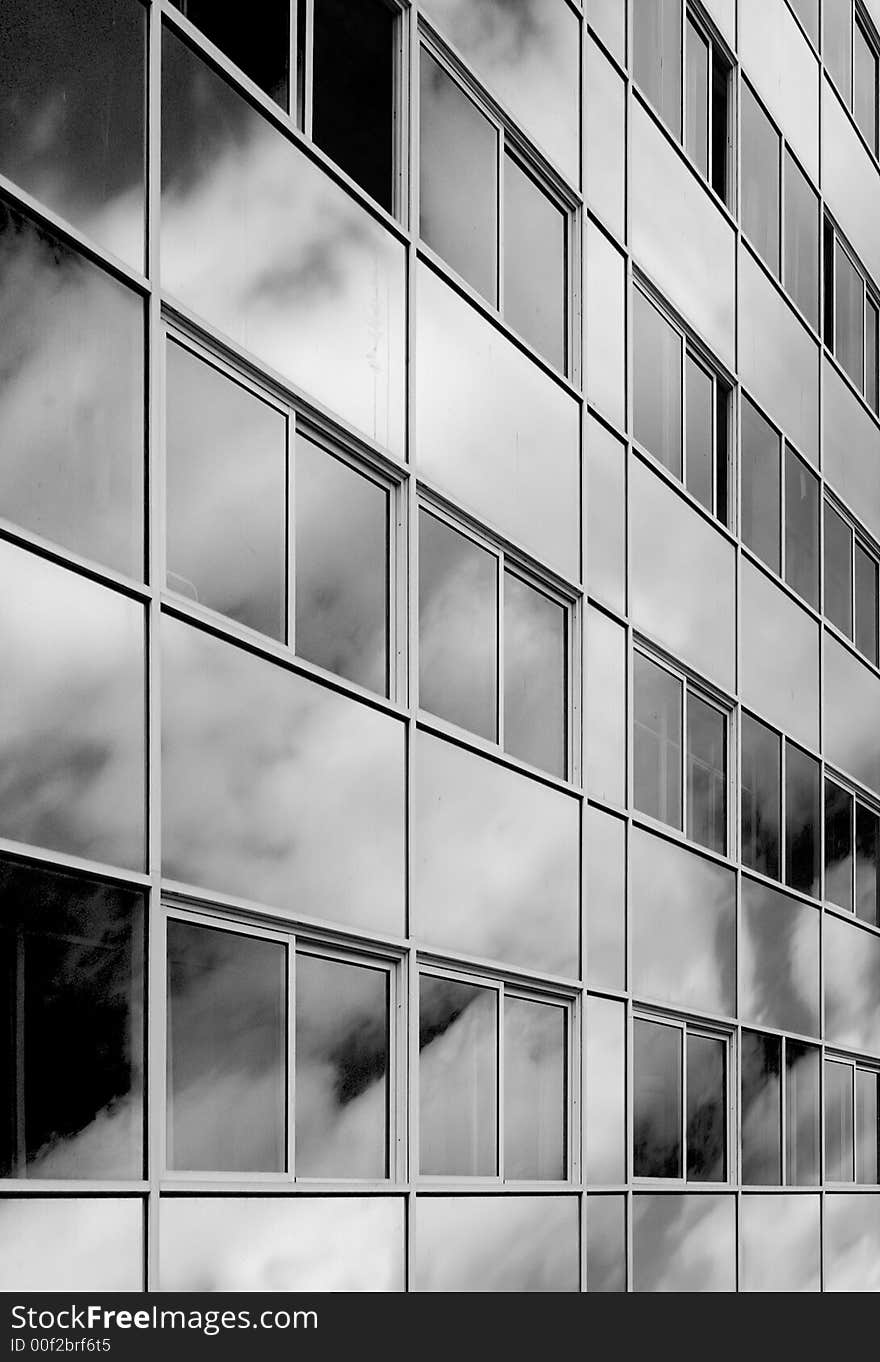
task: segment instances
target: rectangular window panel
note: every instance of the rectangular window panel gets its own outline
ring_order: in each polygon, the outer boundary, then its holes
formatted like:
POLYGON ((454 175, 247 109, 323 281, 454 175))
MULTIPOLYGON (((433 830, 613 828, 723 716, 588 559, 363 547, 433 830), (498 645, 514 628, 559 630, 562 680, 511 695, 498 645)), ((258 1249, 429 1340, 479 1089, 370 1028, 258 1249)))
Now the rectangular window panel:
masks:
POLYGON ((744 712, 741 723, 742 763, 741 816, 741 843, 743 864, 774 878, 780 877, 781 771, 781 740, 775 732, 744 712))
POLYGON ((826 778, 825 785, 825 872, 824 894, 827 900, 851 912, 853 904, 853 799, 851 795, 826 778))
POLYGON ((819 1034, 820 998, 820 914, 816 908, 763 883, 744 876, 742 882, 742 900, 738 946, 739 984, 739 1016, 747 1024, 772 1027, 808 1035, 819 1034))
POLYGON ((294 1169, 297 1177, 382 1179, 388 1176, 389 1052, 389 974, 384 970, 300 952, 296 955, 295 1128, 294 1169))
POLYGON ((560 777, 566 776, 566 728, 567 614, 566 609, 507 570, 504 574, 504 749, 512 754, 560 777))
POLYGON ((633 1173, 635 1177, 680 1178, 683 1174, 682 1149, 682 1050, 684 1033, 680 1028, 638 1018, 633 1023, 634 1058, 633 1173))
POLYGON ((686 24, 685 54, 686 64, 685 104, 686 115, 685 148, 704 178, 708 179, 709 171, 709 44, 689 18, 686 24))
POLYGON ((877 665, 878 618, 878 562, 856 542, 854 560, 854 640, 858 649, 868 660, 877 665))
POLYGON ((587 776, 590 795, 619 806, 626 803, 627 710, 626 635, 622 627, 595 607, 589 607, 587 627, 586 689, 587 693, 585 746, 588 753, 587 776))
POLYGON ((203 927, 172 919, 168 925, 167 1163, 173 1170, 230 1172, 280 1172, 286 1169, 286 1108, 287 950, 281 943, 203 927))
POLYGON ((290 37, 290 0, 261 0, 258 23, 244 24, 235 9, 216 4, 214 0, 172 0, 173 4, 179 9, 256 84, 286 110, 288 102, 290 37))
POLYGON ((0 1279, 4 1292, 143 1292, 145 1283, 144 1258, 144 1200, 139 1197, 4 1197, 0 1202, 0 1279))
POLYGON ((880 376, 878 376, 878 357, 880 357, 880 311, 870 296, 866 294, 865 376, 865 397, 872 410, 877 414, 880 403, 880 376))
POLYGON ((420 977, 419 1016, 419 1094, 420 1170, 423 1175, 490 1176, 497 1175, 497 1060, 498 996, 496 990, 427 974, 420 977))
POLYGON ((682 338, 640 290, 635 290, 634 297, 633 340, 634 432, 636 439, 679 479, 682 475, 682 338))
POLYGON ((562 371, 566 366, 567 314, 566 215, 509 153, 504 160, 504 291, 503 310, 506 320, 545 358, 562 371))
POLYGON ((634 805, 642 812, 678 828, 682 827, 682 684, 677 678, 637 651, 634 656, 634 722, 633 729, 634 805))
POLYGON ((727 854, 727 720, 725 714, 689 691, 687 699, 687 835, 693 840, 721 854, 727 854))
POLYGON ((854 1134, 853 1089, 853 1066, 826 1060, 824 1068, 825 1160, 825 1180, 831 1182, 852 1182, 854 1173, 853 1162, 854 1134))
POLYGON ((787 444, 785 454, 785 580, 810 604, 818 608, 819 593, 819 483, 817 478, 787 444))
POLYGON ((741 1040, 741 1064, 742 1180, 745 1185, 780 1185, 782 1181, 781 1108, 782 1097, 781 1078, 781 1041, 778 1037, 743 1030, 741 1040))
POLYGON ((786 863, 785 883, 790 887, 817 897, 820 893, 819 870, 820 826, 820 770, 818 761, 790 743, 786 743, 785 754, 786 773, 785 783, 786 863))
POLYGON ((626 1211, 625 1196, 590 1196, 587 1201, 586 1220, 587 1292, 626 1292, 626 1211))
POLYGON ((585 841, 586 945, 588 984, 597 988, 625 989, 626 973, 625 854, 626 822, 588 804, 584 810, 585 841))
POLYGON ((506 996, 504 1004, 504 1175, 506 1180, 561 1180, 567 1176, 567 1013, 562 1007, 506 996))
POLYGON ((875 926, 880 925, 880 818, 872 811, 857 802, 856 809, 856 912, 860 919, 875 926))
POLYGON ((627 1021, 625 1004, 609 998, 591 995, 585 998, 585 1011, 586 1089, 591 1094, 585 1109, 586 1179, 591 1184, 619 1183, 626 1181, 627 1099, 627 1021))
POLYGON ((730 193, 728 163, 732 149, 729 127, 729 95, 731 84, 731 69, 717 45, 712 46, 712 100, 711 177, 712 187, 722 200, 730 205, 730 193))
POLYGON ((784 280, 785 288, 814 327, 818 326, 818 306, 819 202, 816 193, 787 148, 785 154, 785 259, 784 280))
POLYGON ((819 1103, 820 1083, 820 1052, 818 1048, 788 1039, 786 1045, 786 1184, 794 1186, 816 1185, 820 1182, 819 1167, 820 1119, 819 1103))
POLYGON ((587 423, 586 462, 587 501, 587 578, 590 583, 590 593, 604 600, 621 614, 625 613, 626 577, 626 448, 594 416, 588 415, 587 423))
POLYGON ((838 360, 859 391, 863 391, 864 337, 864 307, 865 289, 862 277, 853 264, 848 254, 838 242, 835 251, 834 304, 834 352, 838 360))
POLYGON ((826 502, 824 512, 824 613, 848 638, 852 638, 853 594, 853 538, 851 529, 838 513, 826 502))
POLYGON ((780 136, 747 85, 742 84, 741 131, 741 217, 743 230, 758 253, 777 277, 780 271, 780 136))
POLYGON ((686 1114, 687 1178, 694 1181, 717 1182, 727 1180, 726 1133, 727 1103, 727 1042, 720 1038, 688 1033, 687 1039, 686 1088, 687 1095, 686 1114))
POLYGON ((431 1196, 418 1197, 415 1201, 414 1265, 413 1286, 419 1292, 545 1292, 578 1291, 580 1276, 579 1249, 579 1208, 577 1196, 431 1196))
POLYGON ((686 483, 688 490, 709 512, 714 512, 714 478, 715 385, 711 375, 688 354, 686 362, 686 483))
POLYGON ((742 539, 764 563, 776 572, 780 572, 781 440, 779 434, 747 399, 742 400, 742 455, 741 459, 742 539))
POLYGON ((877 1184, 880 1179, 880 1127, 878 1123, 880 1085, 880 1077, 876 1071, 856 1069, 856 1181, 861 1184, 877 1184))
POLYGON ((861 23, 857 17, 853 34, 853 98, 852 107, 855 120, 872 152, 877 153, 877 103, 878 69, 877 55, 861 23))
POLYGON ((853 44, 853 6, 850 0, 835 3, 826 1, 822 6, 823 32, 823 54, 826 66, 833 77, 845 103, 848 107, 851 103, 853 68, 852 56, 853 44))
POLYGON ((682 5, 680 0, 655 0, 651 4, 637 3, 633 6, 634 73, 636 81, 677 139, 681 141, 681 97, 682 5))

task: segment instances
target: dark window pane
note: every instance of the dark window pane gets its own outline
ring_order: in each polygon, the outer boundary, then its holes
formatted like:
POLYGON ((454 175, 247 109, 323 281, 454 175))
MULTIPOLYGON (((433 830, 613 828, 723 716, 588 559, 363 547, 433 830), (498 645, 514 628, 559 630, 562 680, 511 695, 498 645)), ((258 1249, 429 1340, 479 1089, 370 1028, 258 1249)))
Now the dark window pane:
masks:
POLYGON ((420 979, 419 1018, 419 1128, 421 1173, 430 1175, 493 1176, 497 1171, 497 993, 491 989, 424 974, 420 979))
POLYGON ((819 599, 819 480, 790 447, 786 445, 785 490, 785 580, 809 603, 817 608, 819 599))
POLYGON ((853 112, 855 120, 872 151, 877 152, 877 96, 878 68, 877 57, 860 22, 856 21, 853 37, 853 112))
POLYGON ((504 1179, 548 1180, 565 1178, 567 1170, 566 1013, 563 1008, 506 996, 504 1010, 504 1179))
POLYGON ((824 513, 824 614, 848 637, 852 638, 852 593, 853 589, 852 532, 847 524, 826 501, 824 513))
POLYGON ((722 1039, 690 1034, 687 1038, 687 1068, 686 1081, 687 1099, 686 1122, 687 1156, 687 1176, 688 1180, 718 1182, 727 1178, 726 1136, 727 1088, 727 1043, 722 1039))
POLYGON ((296 955, 295 1136, 294 1169, 297 1177, 347 1178, 356 1177, 382 1179, 388 1175, 389 1039, 389 977, 386 971, 300 952, 296 955))
POLYGON ((648 3, 638 0, 633 7, 634 74, 637 82, 676 137, 681 140, 681 90, 682 6, 679 0, 652 0, 648 3))
POLYGON ((688 837, 724 855, 727 849, 727 719, 722 712, 689 691, 687 703, 687 779, 688 837))
POLYGON ((144 311, 143 300, 38 225, 0 202, 0 376, 0 426, 4 448, 0 465, 0 515, 85 557, 96 559, 125 574, 143 578, 144 311))
POLYGON ((818 326, 818 296, 819 203, 817 195, 786 147, 785 158, 785 262, 784 284, 788 292, 814 326, 818 326))
POLYGON ((875 926, 880 925, 880 817, 857 802, 856 809, 856 911, 859 918, 875 926))
POLYGON ((682 342, 680 336, 656 308, 640 291, 636 290, 634 297, 633 339, 634 431, 636 438, 677 477, 682 477, 682 342))
POLYGON ((634 1051, 634 1157, 633 1172, 635 1177, 682 1177, 682 1031, 675 1027, 636 1018, 633 1025, 634 1051))
POLYGON ((714 469, 713 446, 715 430, 714 407, 714 385, 712 377, 688 354, 686 363, 686 484, 688 489, 707 510, 713 513, 714 469))
POLYGON ((294 483, 295 517, 295 647, 298 654, 372 690, 388 694, 388 577, 389 491, 304 438, 297 435, 294 483))
POLYGON ((497 739, 497 561, 493 555, 433 516, 421 511, 419 523, 419 706, 493 741, 497 739))
POLYGON ((825 789, 825 899, 851 912, 853 904, 853 799, 849 793, 826 779, 825 789))
POLYGON ((863 278, 838 242, 835 252, 834 298, 835 302, 834 325, 834 352, 839 362, 859 390, 863 391, 864 333, 864 302, 865 292, 863 278))
POLYGON ((504 747, 509 753, 562 777, 566 775, 566 610, 510 572, 504 573, 504 747))
POLYGON ((496 302, 497 176, 497 134, 493 126, 439 64, 423 49, 421 53, 420 116, 420 233, 423 239, 480 293, 491 302, 496 302))
POLYGON ((786 1185, 816 1185, 820 1182, 819 1167, 820 1114, 819 1109, 820 1075, 820 1049, 788 1039, 786 1045, 786 1185))
POLYGON ((742 85, 741 167, 742 187, 741 221, 743 230, 758 253, 774 273, 779 276, 780 236, 780 141, 779 135, 748 86, 742 85))
POLYGON ((167 507, 166 580, 172 590, 277 639, 286 639, 286 538, 287 420, 281 413, 181 346, 169 342, 166 351, 166 503, 167 507))
POLYGON ((849 1065, 826 1060, 824 1067, 825 1149, 825 1180, 831 1182, 848 1182, 853 1180, 853 1068, 849 1065))
POLYGON ((709 47, 707 42, 689 18, 686 27, 686 85, 685 96, 686 118, 685 141, 686 150, 704 178, 708 178, 709 164, 709 47))
POLYGON ((314 0, 313 23, 313 117, 312 132, 315 142, 358 183, 390 212, 393 207, 393 175, 394 11, 381 0, 314 0))
POLYGON ((854 563, 854 611, 855 617, 854 640, 859 651, 873 663, 877 663, 878 597, 878 572, 877 561, 856 542, 855 546, 854 563))
POLYGON ((781 442, 778 433, 744 397, 742 404, 742 539, 773 571, 780 571, 781 442))
POLYGON ((880 377, 878 377, 878 357, 880 357, 880 312, 870 296, 866 295, 865 380, 865 396, 872 410, 877 414, 880 403, 880 377))
POLYGON ((286 1168, 286 948, 280 943, 171 920, 168 925, 167 1163, 172 1169, 253 1172, 281 1172, 286 1168))
POLYGON ((244 23, 242 14, 236 7, 217 4, 215 0, 172 0, 173 4, 260 87, 285 109, 288 105, 290 37, 290 0, 257 0, 244 23))
POLYGON ((880 1079, 875 1071, 856 1069, 856 1181, 861 1184, 877 1184, 880 1179, 880 1125, 877 1120, 880 1109, 878 1102, 878 1086, 880 1079))
POLYGON ((781 813, 781 740, 777 734, 744 712, 741 725, 742 742, 741 840, 743 864, 774 878, 779 878, 780 868, 779 840, 781 813))
POLYGON ((140 1178, 143 1174, 143 894, 6 860, 0 861, 0 1105, 0 1177, 39 1178, 140 1178))
POLYGON ((847 0, 841 1, 827 0, 822 6, 823 16, 823 54, 826 66, 833 77, 846 104, 850 105, 852 90, 853 5, 847 0))
POLYGON ((637 651, 634 657, 634 804, 637 809, 680 829, 682 825, 682 800, 681 779, 682 749, 682 685, 678 679, 637 651))
POLYGON ((5 0, 0 11, 0 172, 138 270, 144 269, 146 6, 112 0, 5 0))
POLYGON ((712 113, 711 182, 715 191, 724 202, 729 202, 728 164, 730 151, 729 114, 729 94, 731 83, 731 70, 716 44, 712 53, 712 113))
POLYGON ((506 155, 504 166, 504 314, 508 322, 532 344, 536 350, 560 369, 566 367, 566 218, 562 211, 512 157, 506 155))
POLYGON ((786 831, 786 867, 785 882, 792 888, 817 896, 820 892, 819 869, 820 825, 820 769, 817 761, 790 743, 786 743, 785 809, 786 831))
POLYGON ((742 1181, 748 1185, 780 1185, 782 1180, 781 1139, 781 1040, 777 1037, 743 1030, 741 1040, 741 1059, 742 1181))

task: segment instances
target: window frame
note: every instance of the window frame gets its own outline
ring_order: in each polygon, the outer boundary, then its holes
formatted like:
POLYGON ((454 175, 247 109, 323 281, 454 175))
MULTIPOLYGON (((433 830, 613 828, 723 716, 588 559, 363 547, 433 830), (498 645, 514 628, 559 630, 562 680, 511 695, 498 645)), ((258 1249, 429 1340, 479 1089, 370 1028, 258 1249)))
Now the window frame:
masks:
POLYGON ((824 907, 850 921, 875 929, 880 928, 880 890, 878 890, 878 913, 873 921, 863 918, 858 911, 858 884, 857 855, 858 817, 860 810, 878 821, 878 881, 880 881, 880 801, 865 796, 860 789, 845 777, 840 776, 826 763, 823 772, 822 793, 823 841, 822 874, 822 902, 824 907), (849 880, 851 907, 844 905, 829 897, 827 884, 828 876, 827 852, 829 840, 827 830, 826 805, 826 794, 829 783, 849 799, 849 854, 851 862, 849 880))
MULTIPOLYGON (((848 92, 842 89, 834 71, 825 60, 824 69, 863 143, 876 161, 880 155, 878 143, 878 118, 880 114, 880 37, 865 5, 858 0, 845 0, 848 6, 847 15, 849 44, 848 59, 848 92), (874 101, 874 138, 872 143, 862 128, 855 111, 855 49, 857 29, 861 32, 865 44, 875 57, 874 101)), ((822 46, 823 58, 826 48, 824 28, 828 3, 822 5, 823 42, 822 46)))
MULTIPOLYGON (((825 1050, 823 1054, 822 1074, 823 1094, 822 1110, 823 1124, 822 1170, 825 1183, 835 1188, 852 1188, 856 1187, 875 1188, 880 1186, 880 1167, 876 1182, 864 1182, 859 1179, 858 1142, 858 1094, 857 1077, 860 1072, 875 1077, 880 1090, 880 1064, 825 1050), (850 1072, 849 1082, 852 1107, 852 1139, 850 1152, 852 1159, 853 1176, 848 1179, 832 1179, 827 1176, 827 1117, 825 1084, 827 1067, 831 1063, 847 1068, 850 1072)), ((880 1163, 880 1120, 876 1133, 878 1165, 880 1163)), ((878 1091, 878 1108, 880 1108, 880 1091, 878 1091)))
POLYGON ((813 904, 823 900, 788 883, 789 866, 788 845, 787 755, 789 747, 793 747, 818 767, 818 820, 815 833, 815 852, 819 866, 819 884, 824 891, 824 860, 823 846, 824 838, 824 792, 822 759, 800 742, 792 738, 743 705, 740 714, 774 735, 778 742, 779 826, 777 851, 779 874, 775 877, 743 860, 744 843, 742 835, 745 785, 743 778, 743 741, 746 724, 739 722, 739 789, 738 854, 744 870, 761 882, 776 886, 784 893, 813 904))
POLYGON ((740 1050, 739 1091, 739 1110, 740 1128, 739 1132, 740 1184, 742 1190, 765 1192, 769 1189, 795 1188, 819 1192, 823 1185, 824 1163, 824 1048, 822 1042, 750 1025, 743 1025, 740 1032, 772 1039, 779 1042, 780 1072, 779 1132, 780 1146, 780 1182, 746 1183, 744 1175, 743 1140, 745 1125, 742 1114, 742 1067, 740 1050), (816 1114, 815 1134, 817 1142, 817 1177, 814 1183, 798 1183, 789 1180, 788 1128, 790 1119, 788 1085, 789 1076, 788 1049, 790 1044, 811 1050, 817 1055, 818 1073, 818 1102, 816 1114))
POLYGON ((880 345, 874 346, 873 373, 868 375, 868 318, 872 309, 880 328, 880 293, 849 243, 840 231, 826 207, 823 216, 821 253, 824 296, 824 305, 822 319, 822 337, 825 353, 832 358, 837 371, 876 417, 880 416, 880 345), (837 352, 837 250, 843 253, 860 281, 862 323, 861 334, 862 356, 862 370, 860 382, 855 381, 845 367, 837 352), (877 397, 877 406, 872 405, 869 394, 877 397))
POLYGON ((880 664, 880 551, 855 519, 826 487, 822 502, 821 527, 823 550, 821 613, 825 626, 849 644, 863 660, 876 669, 880 664), (850 597, 850 623, 848 632, 826 614, 825 573, 825 517, 829 510, 839 517, 849 534, 848 577, 850 597), (874 566, 876 583, 874 622, 875 654, 872 658, 862 650, 857 641, 857 581, 856 570, 857 554, 860 550, 874 566))

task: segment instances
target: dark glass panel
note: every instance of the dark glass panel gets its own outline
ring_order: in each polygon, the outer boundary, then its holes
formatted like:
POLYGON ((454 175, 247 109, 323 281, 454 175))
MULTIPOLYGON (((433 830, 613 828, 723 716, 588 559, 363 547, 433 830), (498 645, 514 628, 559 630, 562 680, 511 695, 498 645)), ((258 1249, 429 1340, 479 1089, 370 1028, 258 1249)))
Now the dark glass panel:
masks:
POLYGON ((855 863, 856 885, 856 911, 859 918, 872 925, 880 925, 880 818, 872 811, 857 803, 856 808, 856 859, 855 863))
POLYGON ((827 1195, 824 1200, 825 1290, 839 1292, 877 1291, 880 1286, 880 1197, 861 1193, 827 1195))
POLYGON ((853 577, 852 558, 852 531, 839 514, 826 501, 824 513, 824 614, 848 636, 852 637, 853 577))
POLYGON ((497 992, 492 989, 425 974, 420 976, 419 1013, 419 1105, 420 1171, 424 1175, 490 1176, 497 1173, 497 992))
POLYGON ((417 1292, 547 1292, 578 1291, 580 1276, 579 1245, 579 1204, 576 1196, 431 1196, 417 1197, 415 1205, 415 1259, 412 1285, 417 1292))
POLYGON ((389 1039, 389 977, 386 971, 300 952, 296 955, 295 1132, 294 1168, 297 1177, 347 1178, 355 1177, 382 1179, 388 1175, 389 1039))
POLYGON ((880 1179, 880 1133, 878 1094, 880 1096, 880 1076, 876 1071, 857 1069, 855 1074, 856 1090, 855 1100, 856 1114, 856 1181, 861 1184, 877 1184, 880 1179))
POLYGON ((0 863, 0 1057, 0 1177, 37 1178, 140 1178, 143 1174, 143 997, 144 903, 142 893, 2 859, 0 863))
POLYGON ((818 1185, 820 1178, 819 1168, 820 1124, 820 1049, 788 1039, 786 1043, 786 1184, 791 1185, 818 1185))
POLYGON ((745 1184, 764 1185, 779 1185, 782 1181, 781 1111, 781 1041, 778 1037, 743 1030, 741 1038, 741 1063, 742 1179, 745 1184))
POLYGON ((587 66, 584 96, 586 107, 586 159, 590 169, 588 191, 590 204, 619 240, 625 240, 625 149, 626 83, 593 39, 587 38, 587 66))
POLYGON ((608 616, 593 607, 589 607, 587 622, 586 690, 587 694, 585 745, 588 754, 587 779, 590 795, 610 803, 622 806, 626 801, 626 714, 627 710, 626 637, 624 629, 608 616))
POLYGON ((679 0, 652 0, 652 4, 637 0, 633 7, 633 34, 634 54, 633 63, 635 78, 645 94, 677 138, 681 140, 681 96, 682 6, 679 0))
POLYGON ((790 0, 791 7, 803 25, 805 30, 817 48, 819 47, 819 0, 790 0))
POLYGON ((144 442, 144 307, 141 299, 36 223, 0 202, 0 377, 0 427, 3 433, 3 456, 0 462, 0 516, 79 554, 141 579, 144 566, 143 448, 144 442))
POLYGON ((626 920, 625 913, 625 849, 626 823, 592 806, 587 806, 584 812, 585 825, 586 955, 589 985, 598 988, 625 989, 625 965, 626 920))
POLYGON ((142 272, 144 268, 146 6, 131 0, 5 0, 0 11, 0 171, 97 242, 142 272))
MULTIPOLYGON (((626 281, 625 258, 605 233, 591 219, 586 221, 585 338, 585 379, 587 399, 620 429, 626 426, 626 281)), ((542 463, 545 458, 546 438, 542 442, 542 463)), ((680 430, 676 437, 680 458, 680 430)), ((656 382, 654 377, 642 382, 656 382)))
POLYGON ((880 938, 873 932, 865 930, 857 921, 826 912, 823 925, 824 1034, 828 1044, 880 1054, 880 1008, 876 1005, 880 991, 880 938))
POLYGON ((167 1167, 195 1171, 282 1172, 286 1167, 286 1084, 287 950, 282 944, 171 919, 168 924, 167 1167))
POLYGON ((682 341, 679 334, 639 289, 634 294, 633 342, 634 430, 635 438, 677 477, 682 477, 682 341))
POLYGON ((590 585, 590 594, 603 600, 621 613, 625 613, 626 571, 626 447, 590 414, 586 447, 587 515, 586 535, 587 579, 590 585))
POLYGON ((743 83, 740 132, 742 193, 741 216, 743 231, 764 261, 778 277, 780 270, 780 137, 748 85, 743 83))
POLYGON ((686 27, 685 50, 686 67, 685 80, 685 108, 686 112, 685 143, 686 150, 704 178, 708 178, 709 170, 709 44, 688 17, 686 27))
POLYGON ((818 608, 819 596, 819 483, 817 478, 787 444, 785 458, 785 579, 808 603, 818 608))
POLYGON ((856 542, 854 553, 854 614, 855 618, 854 639, 857 648, 868 660, 877 665, 878 619, 878 562, 856 542))
POLYGON ((853 1066, 825 1060, 824 1069, 825 1168, 825 1179, 829 1182, 852 1182, 854 1174, 853 1160, 854 1138, 854 1107, 853 1066))
POLYGON ((181 346, 170 342, 166 349, 166 581, 172 590, 281 641, 286 638, 286 568, 287 420, 280 412, 181 346))
POLYGON ((142 1292, 144 1288, 144 1202, 141 1198, 5 1197, 0 1202, 0 1281, 4 1292, 142 1292))
POLYGON ((482 295, 494 304, 497 296, 497 132, 452 77, 422 48, 420 63, 420 161, 419 228, 422 238, 482 295))
POLYGON ((838 241, 835 252, 834 301, 835 305, 834 330, 834 354, 859 391, 863 391, 864 335, 864 301, 865 295, 864 280, 838 241))
POLYGON ((567 1175, 567 1015, 564 1008, 507 996, 504 1005, 504 1180, 562 1180, 567 1175))
POLYGON ((877 150, 877 102, 878 68, 877 56, 857 16, 853 34, 853 96, 852 107, 855 120, 871 150, 876 154, 877 150))
POLYGON ((635 1177, 667 1177, 678 1178, 682 1176, 682 1055, 683 1033, 679 1028, 637 1018, 633 1024, 634 1063, 633 1128, 634 1132, 633 1173, 635 1177))
POLYGON ((493 741, 497 739, 498 626, 497 597, 498 562, 494 555, 434 516, 422 510, 419 517, 419 706, 493 741))
POLYGON ((727 1178, 726 1130, 727 1118, 727 1042, 720 1038, 688 1034, 686 1045, 686 1118, 687 1180, 717 1182, 727 1178))
POLYGON ((173 4, 262 89, 284 108, 288 107, 290 37, 290 0, 257 0, 249 14, 249 22, 242 22, 243 16, 234 6, 225 6, 213 0, 170 0, 173 4))
POLYGON ((728 160, 731 152, 731 142, 729 128, 729 93, 731 85, 731 69, 717 45, 713 45, 712 56, 712 88, 711 92, 712 108, 711 177, 712 187, 722 200, 729 204, 729 192, 728 160))
POLYGON ((369 689, 388 694, 389 535, 389 493, 386 489, 298 434, 294 479, 295 525, 295 645, 297 654, 369 689))
POLYGON ((693 840, 722 854, 727 852, 727 719, 721 711, 689 692, 687 699, 687 835, 693 840))
POLYGON ((626 1292, 626 1199, 622 1196, 592 1196, 587 1199, 586 1218, 587 1292, 626 1292))
POLYGON ((787 148, 785 152, 785 257, 784 282, 786 289, 813 326, 818 326, 818 306, 819 292, 818 269, 819 237, 819 202, 816 193, 787 148))
POLYGON ((741 823, 742 863, 775 879, 780 877, 781 763, 781 740, 778 734, 744 712, 741 723, 742 757, 741 823))
POLYGON ((774 571, 780 572, 781 442, 778 433, 747 399, 742 400, 742 451, 741 468, 742 524, 741 528, 743 541, 774 571))
POLYGON ((567 321, 566 310, 566 216, 561 210, 508 153, 504 162, 504 313, 506 320, 532 344, 537 351, 561 370, 565 370, 567 321))
POLYGON ((714 471, 713 444, 715 431, 714 386, 712 378, 689 354, 686 361, 686 484, 688 489, 707 510, 713 513, 714 471))
POLYGON ((785 808, 786 836, 786 865, 785 882, 790 887, 818 897, 820 893, 820 770, 818 761, 790 743, 786 743, 785 808))
POLYGON ((637 651, 634 656, 634 731, 633 736, 634 804, 637 809, 673 826, 682 827, 682 683, 674 676, 637 651))
POLYGON ((567 613, 564 607, 509 572, 504 573, 504 749, 514 755, 560 777, 566 776, 566 745, 567 613))
POLYGON ((828 0, 822 5, 823 17, 823 54, 826 66, 833 77, 846 104, 850 105, 852 93, 852 73, 853 7, 849 0, 839 1, 828 0))
POLYGON ((853 904, 853 799, 851 795, 826 778, 825 787, 825 874, 824 895, 827 900, 852 912, 853 904))

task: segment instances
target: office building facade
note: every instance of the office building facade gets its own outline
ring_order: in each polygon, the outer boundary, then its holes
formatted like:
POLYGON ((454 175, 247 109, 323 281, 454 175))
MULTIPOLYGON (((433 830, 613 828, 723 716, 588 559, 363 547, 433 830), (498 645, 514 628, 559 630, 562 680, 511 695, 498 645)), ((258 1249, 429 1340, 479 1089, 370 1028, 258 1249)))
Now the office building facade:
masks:
POLYGON ((263 0, 243 11, 202 0, 3 0, 0 29, 0 1285, 2 1290, 864 1290, 880 1288, 880 378, 880 2, 785 0, 263 0))

